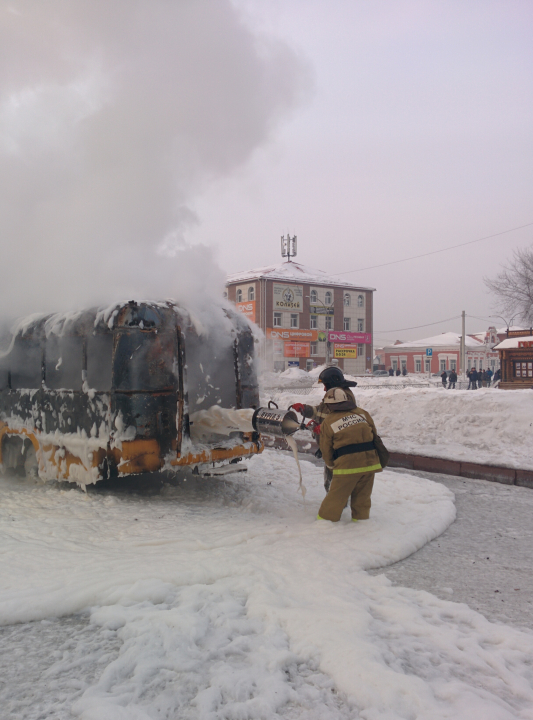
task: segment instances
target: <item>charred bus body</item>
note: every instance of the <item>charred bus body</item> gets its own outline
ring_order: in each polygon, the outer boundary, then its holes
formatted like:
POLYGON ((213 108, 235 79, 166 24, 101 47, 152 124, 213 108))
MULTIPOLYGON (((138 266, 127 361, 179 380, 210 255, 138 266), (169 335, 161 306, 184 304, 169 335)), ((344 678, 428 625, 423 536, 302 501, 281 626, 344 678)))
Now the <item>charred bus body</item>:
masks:
POLYGON ((190 439, 189 411, 217 406, 232 408, 257 408, 258 390, 254 362, 254 341, 250 327, 241 315, 227 308, 217 308, 217 323, 208 331, 196 328, 187 310, 171 303, 137 303, 133 301, 104 311, 96 310, 27 320, 19 326, 8 349, 0 358, 0 447, 2 467, 36 472, 44 479, 65 479, 84 486, 108 478, 164 469, 211 466, 261 452, 263 447, 258 433, 233 433, 231 437, 213 434, 196 447, 190 439))

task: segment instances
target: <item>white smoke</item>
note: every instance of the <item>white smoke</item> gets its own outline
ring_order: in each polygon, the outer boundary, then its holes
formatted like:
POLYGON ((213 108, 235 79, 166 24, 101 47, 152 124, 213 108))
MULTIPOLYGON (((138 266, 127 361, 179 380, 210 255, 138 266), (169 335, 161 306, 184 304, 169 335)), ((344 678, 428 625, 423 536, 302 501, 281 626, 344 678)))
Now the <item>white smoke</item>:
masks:
POLYGON ((0 0, 0 172, 1 313, 12 318, 33 311, 62 310, 132 298, 186 299, 207 294, 212 298, 222 293, 224 277, 206 248, 187 246, 186 229, 198 221, 193 202, 211 180, 231 173, 267 140, 278 122, 300 101, 307 84, 307 72, 290 49, 277 40, 256 35, 243 22, 230 0, 29 0, 24 2, 0 0))

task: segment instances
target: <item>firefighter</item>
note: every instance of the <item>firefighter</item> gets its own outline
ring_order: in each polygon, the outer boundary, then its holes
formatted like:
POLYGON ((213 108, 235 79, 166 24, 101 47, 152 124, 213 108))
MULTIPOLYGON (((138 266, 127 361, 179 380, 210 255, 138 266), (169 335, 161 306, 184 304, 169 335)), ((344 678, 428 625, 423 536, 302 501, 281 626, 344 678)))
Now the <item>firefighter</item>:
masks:
POLYGON ((358 408, 345 389, 336 387, 327 391, 323 401, 328 407, 328 412, 321 425, 320 440, 320 447, 326 467, 330 469, 333 478, 329 490, 318 511, 318 518, 338 522, 349 498, 353 521, 368 519, 371 505, 371 497, 375 473, 383 470, 376 446, 382 445, 371 417, 365 410, 358 408))
MULTIPOLYGON (((355 408, 355 397, 350 389, 358 384, 354 381, 347 381, 339 367, 332 366, 324 369, 319 376, 318 382, 323 384, 325 391, 335 388, 342 388, 353 403, 355 408)), ((316 441, 319 442, 320 438, 320 434, 321 424, 330 411, 330 405, 322 401, 318 406, 314 406, 298 403, 293 404, 290 407, 305 417, 314 421, 315 425, 313 431, 316 441)), ((324 468, 324 486, 327 493, 332 480, 332 472, 326 465, 324 468)))

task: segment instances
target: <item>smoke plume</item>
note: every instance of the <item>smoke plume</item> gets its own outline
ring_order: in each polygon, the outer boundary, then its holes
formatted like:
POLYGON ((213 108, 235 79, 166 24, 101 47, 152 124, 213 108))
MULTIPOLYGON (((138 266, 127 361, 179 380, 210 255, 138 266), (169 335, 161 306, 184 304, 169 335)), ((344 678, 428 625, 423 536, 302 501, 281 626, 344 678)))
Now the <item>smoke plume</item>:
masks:
POLYGON ((306 73, 296 55, 282 42, 252 33, 229 0, 35 0, 20 2, 3 0, 0 5, 0 240, 2 249, 1 302, 3 316, 15 317, 33 311, 54 311, 133 298, 186 299, 207 292, 221 294, 224 279, 207 248, 186 246, 186 230, 197 221, 193 201, 211 180, 230 174, 267 140, 279 121, 299 102, 306 85, 306 73))

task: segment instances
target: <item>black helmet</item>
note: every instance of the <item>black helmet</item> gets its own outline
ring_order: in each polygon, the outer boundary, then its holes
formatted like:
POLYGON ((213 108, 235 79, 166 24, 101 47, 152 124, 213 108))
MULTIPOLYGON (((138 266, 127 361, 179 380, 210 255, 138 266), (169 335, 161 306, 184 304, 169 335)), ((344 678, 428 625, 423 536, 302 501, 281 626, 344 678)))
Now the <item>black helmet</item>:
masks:
POLYGON ((342 387, 345 382, 344 376, 342 372, 339 368, 335 366, 325 368, 320 374, 319 377, 319 382, 322 382, 327 389, 338 387, 342 387))

